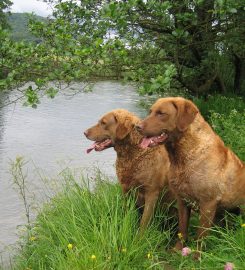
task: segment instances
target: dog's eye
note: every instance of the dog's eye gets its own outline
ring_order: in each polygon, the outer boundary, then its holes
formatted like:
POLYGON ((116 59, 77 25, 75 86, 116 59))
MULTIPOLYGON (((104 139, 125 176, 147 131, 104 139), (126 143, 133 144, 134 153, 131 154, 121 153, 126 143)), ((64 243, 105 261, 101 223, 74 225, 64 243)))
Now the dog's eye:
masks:
POLYGON ((166 113, 161 111, 157 111, 156 114, 156 115, 161 116, 166 115, 166 113))
POLYGON ((105 126, 106 124, 107 123, 103 120, 100 122, 102 126, 105 126))

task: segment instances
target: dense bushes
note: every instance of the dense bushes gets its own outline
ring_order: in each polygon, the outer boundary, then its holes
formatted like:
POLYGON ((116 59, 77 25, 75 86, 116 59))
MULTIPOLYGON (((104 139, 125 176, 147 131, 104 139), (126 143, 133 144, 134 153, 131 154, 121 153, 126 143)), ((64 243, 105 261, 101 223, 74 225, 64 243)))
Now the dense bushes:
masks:
POLYGON ((203 116, 207 119, 209 118, 212 112, 214 112, 225 115, 229 115, 231 111, 235 109, 235 110, 239 112, 243 112, 245 109, 245 101, 243 98, 236 96, 231 96, 233 95, 227 96, 221 95, 215 94, 217 95, 211 95, 206 98, 208 99, 198 98, 192 98, 194 103, 198 106, 199 109, 203 116))

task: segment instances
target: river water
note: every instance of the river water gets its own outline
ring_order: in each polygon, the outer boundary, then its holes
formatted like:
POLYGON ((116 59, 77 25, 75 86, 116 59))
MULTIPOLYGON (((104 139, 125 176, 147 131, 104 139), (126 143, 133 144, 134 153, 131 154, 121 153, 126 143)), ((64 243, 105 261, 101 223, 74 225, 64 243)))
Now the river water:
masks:
MULTIPOLYGON (((143 113, 143 109, 138 106, 139 97, 132 86, 119 84, 119 82, 106 81, 96 83, 93 88, 93 91, 86 93, 78 90, 82 89, 83 85, 78 83, 73 85, 62 93, 58 94, 54 99, 49 99, 45 97, 41 99, 41 104, 35 109, 23 106, 23 101, 20 101, 15 104, 0 108, 0 256, 6 262, 6 255, 12 253, 11 245, 15 244, 18 238, 18 233, 17 226, 22 225, 26 223, 24 208, 23 203, 18 194, 13 188, 13 181, 10 172, 10 164, 11 160, 15 160, 17 156, 22 156, 29 162, 25 167, 28 171, 28 180, 36 192, 42 193, 42 186, 40 174, 46 176, 50 179, 58 175, 61 170, 66 167, 75 168, 91 168, 98 165, 102 172, 110 176, 115 176, 114 162, 116 156, 112 148, 100 153, 93 152, 87 156, 86 152, 86 148, 92 143, 83 136, 83 131, 87 128, 96 123, 99 118, 105 113, 113 109, 120 108, 125 108, 135 113, 141 117, 143 113), (73 96, 71 95, 76 91, 80 92, 73 96)), ((10 98, 16 95, 16 91, 12 91, 10 98)))

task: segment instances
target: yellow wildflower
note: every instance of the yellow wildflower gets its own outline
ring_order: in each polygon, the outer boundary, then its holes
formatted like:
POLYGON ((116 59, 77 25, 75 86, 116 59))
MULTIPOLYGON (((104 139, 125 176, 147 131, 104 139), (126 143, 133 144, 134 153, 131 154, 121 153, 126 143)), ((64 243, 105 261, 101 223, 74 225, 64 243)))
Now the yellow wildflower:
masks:
POLYGON ((91 259, 94 260, 96 259, 96 257, 93 253, 93 255, 91 255, 91 259))
POLYGON ((153 255, 149 252, 147 255, 148 260, 149 259, 152 259, 153 255))
POLYGON ((240 226, 243 227, 245 228, 245 223, 244 223, 240 226))
POLYGON ((178 233, 178 238, 180 239, 184 238, 183 237, 182 233, 178 233))
POLYGON ((122 248, 121 252, 122 251, 124 253, 126 253, 127 249, 126 251, 126 248, 122 248))
POLYGON ((67 246, 68 249, 71 250, 72 250, 73 246, 73 244, 69 243, 67 246))
POLYGON ((35 241, 36 239, 36 237, 34 236, 32 236, 28 239, 31 241, 35 241))

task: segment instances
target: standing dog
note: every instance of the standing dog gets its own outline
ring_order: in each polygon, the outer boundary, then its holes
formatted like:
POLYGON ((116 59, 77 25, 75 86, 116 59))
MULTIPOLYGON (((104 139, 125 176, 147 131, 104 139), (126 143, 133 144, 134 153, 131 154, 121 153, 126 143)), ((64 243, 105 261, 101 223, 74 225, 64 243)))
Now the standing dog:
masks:
MULTIPOLYGON (((165 143, 171 162, 171 167, 169 173, 169 183, 170 187, 174 192, 177 198, 179 217, 179 232, 183 235, 183 240, 187 239, 188 224, 190 215, 191 204, 195 204, 199 206, 200 216, 200 227, 198 230, 198 240, 207 234, 207 230, 212 225, 217 209, 229 209, 245 203, 245 165, 230 149, 226 147, 220 138, 203 118, 194 104, 190 101, 180 97, 176 98, 170 98, 162 98, 156 101, 151 108, 149 116, 138 125, 137 129, 146 136, 141 143, 141 147, 146 148, 161 143, 165 143)), ((183 246, 183 241, 178 240, 175 247, 180 250, 183 246)))
MULTIPOLYGON (((141 219, 140 226, 141 230, 145 228, 149 222, 153 214, 156 202, 160 194, 168 185, 167 175, 169 170, 170 165, 167 152, 164 146, 160 146, 153 148, 144 149, 140 148, 139 144, 143 137, 143 136, 139 134, 135 128, 135 125, 139 123, 140 119, 135 116, 131 113, 122 109, 117 109, 106 114, 99 120, 97 124, 84 132, 85 136, 89 139, 96 142, 87 150, 88 153, 94 149, 96 151, 101 151, 113 146, 117 154, 116 167, 116 173, 124 193, 136 188, 137 196, 137 206, 140 207, 144 206, 143 215, 141 219)), ((173 201, 173 195, 168 191, 164 196, 163 201, 168 203, 173 201)))

